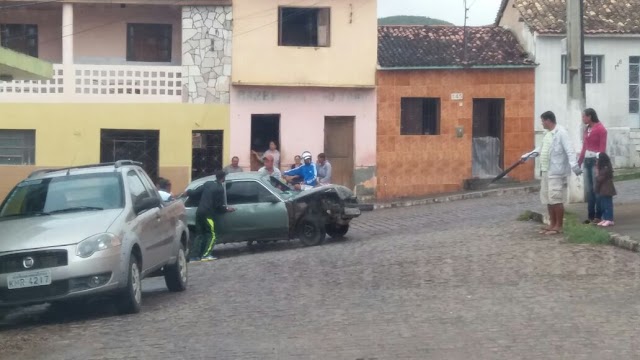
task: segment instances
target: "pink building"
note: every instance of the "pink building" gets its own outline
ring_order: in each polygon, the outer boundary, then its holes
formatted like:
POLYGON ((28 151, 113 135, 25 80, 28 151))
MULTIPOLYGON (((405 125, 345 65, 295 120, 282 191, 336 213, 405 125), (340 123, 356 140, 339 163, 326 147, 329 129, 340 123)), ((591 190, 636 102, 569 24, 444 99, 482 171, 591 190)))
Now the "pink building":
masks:
POLYGON ((287 0, 235 0, 234 5, 234 31, 230 126, 231 130, 231 154, 240 157, 241 166, 255 170, 261 165, 251 151, 264 152, 271 141, 275 141, 281 153, 281 169, 289 169, 295 156, 309 150, 315 157, 320 153, 325 153, 333 168, 332 182, 354 189, 358 196, 373 195, 375 187, 376 141, 376 104, 375 81, 377 37, 376 0, 365 0, 356 10, 340 0, 322 0, 309 7, 289 7, 287 0), (250 16, 258 11, 262 16, 250 16))

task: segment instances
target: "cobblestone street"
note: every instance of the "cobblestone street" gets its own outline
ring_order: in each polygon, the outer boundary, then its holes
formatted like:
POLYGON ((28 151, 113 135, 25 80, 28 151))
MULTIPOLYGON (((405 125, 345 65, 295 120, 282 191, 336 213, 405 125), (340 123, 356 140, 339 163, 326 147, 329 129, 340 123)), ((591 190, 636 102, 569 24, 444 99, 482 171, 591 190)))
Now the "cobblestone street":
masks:
MULTIPOLYGON (((640 286, 640 265, 637 254, 609 246, 596 247, 567 244, 558 238, 538 236, 536 224, 514 220, 523 210, 539 208, 537 193, 521 197, 507 196, 370 212, 355 221, 346 241, 329 240, 321 247, 303 248, 296 242, 272 244, 249 249, 245 246, 217 246, 218 262, 190 264, 190 288, 183 294, 168 293, 161 278, 147 280, 142 314, 131 316, 115 316, 106 304, 95 304, 87 313, 58 315, 40 309, 17 310, 11 313, 0 328, 0 358, 13 360, 26 359, 324 359, 637 359, 640 355, 640 286)), ((638 182, 619 184, 619 192, 627 194, 627 199, 640 197, 638 182)))

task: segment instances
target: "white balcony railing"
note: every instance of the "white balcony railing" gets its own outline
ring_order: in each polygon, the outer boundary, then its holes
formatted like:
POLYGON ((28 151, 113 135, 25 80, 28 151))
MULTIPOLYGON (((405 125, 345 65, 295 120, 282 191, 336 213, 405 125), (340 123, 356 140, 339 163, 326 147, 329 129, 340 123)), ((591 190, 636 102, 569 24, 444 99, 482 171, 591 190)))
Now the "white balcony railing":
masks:
POLYGON ((61 65, 54 65, 54 75, 51 80, 37 81, 26 81, 20 80, 5 82, 0 81, 0 101, 4 101, 9 98, 16 97, 21 97, 30 98, 50 95, 63 94, 64 90, 64 72, 61 65))
POLYGON ((72 65, 73 71, 63 71, 63 65, 55 64, 54 69, 54 76, 52 80, 38 81, 22 81, 0 82, 0 102, 147 102, 182 102, 182 66, 139 66, 117 65, 72 65))

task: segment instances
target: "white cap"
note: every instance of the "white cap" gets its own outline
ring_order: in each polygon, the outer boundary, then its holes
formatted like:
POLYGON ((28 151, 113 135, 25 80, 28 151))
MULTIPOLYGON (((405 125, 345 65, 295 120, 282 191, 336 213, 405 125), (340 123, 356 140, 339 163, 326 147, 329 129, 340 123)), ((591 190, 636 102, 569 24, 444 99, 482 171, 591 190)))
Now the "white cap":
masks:
POLYGON ((311 159, 312 157, 311 153, 308 151, 304 151, 301 156, 304 159, 311 159))

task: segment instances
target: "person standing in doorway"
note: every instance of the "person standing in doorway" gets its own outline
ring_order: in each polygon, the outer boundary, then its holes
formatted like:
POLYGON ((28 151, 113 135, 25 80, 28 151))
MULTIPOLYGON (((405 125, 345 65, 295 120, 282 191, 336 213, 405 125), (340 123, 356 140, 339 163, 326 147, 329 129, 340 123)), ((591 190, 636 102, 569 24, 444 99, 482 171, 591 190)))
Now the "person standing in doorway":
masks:
POLYGON ((321 185, 326 185, 331 184, 332 172, 332 167, 330 163, 327 159, 325 153, 320 153, 318 156, 317 164, 318 180, 321 185))
POLYGON ((260 162, 264 164, 264 160, 265 156, 270 155, 272 155, 274 160, 274 166, 279 169, 280 167, 280 153, 277 148, 277 145, 275 141, 270 141, 269 145, 269 149, 267 150, 262 154, 259 153, 255 151, 252 152, 257 158, 260 162))
POLYGON ((239 166, 239 157, 235 156, 231 159, 231 164, 227 166, 223 169, 224 172, 228 174, 233 173, 243 172, 243 168, 239 166))
POLYGON ((226 206, 225 189, 224 190, 226 175, 225 171, 218 171, 216 174, 216 180, 207 182, 194 190, 187 191, 186 196, 193 196, 201 195, 201 199, 196 212, 196 237, 193 248, 197 255, 192 257, 190 261, 209 261, 217 259, 212 254, 212 250, 216 243, 215 218, 219 215, 228 212, 232 212, 236 209, 226 206))
POLYGON ((541 147, 529 153, 523 155, 521 161, 525 162, 528 158, 540 156, 541 172, 541 184, 540 197, 542 204, 547 206, 550 222, 549 226, 544 228, 541 233, 547 235, 554 235, 562 233, 564 213, 564 205, 567 193, 567 180, 572 170, 577 176, 583 173, 578 164, 576 154, 570 140, 569 134, 565 128, 557 124, 555 114, 549 110, 541 115, 542 124, 546 132, 543 138, 541 147))
POLYGON ((606 152, 607 138, 607 130, 600 121, 595 109, 589 108, 583 111, 582 120, 586 127, 583 138, 583 146, 578 161, 579 166, 584 165, 585 178, 584 176, 585 195, 588 203, 588 220, 584 222, 597 224, 601 221, 602 215, 602 208, 597 194, 595 190, 596 170, 596 154, 606 152))

